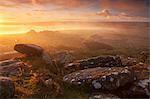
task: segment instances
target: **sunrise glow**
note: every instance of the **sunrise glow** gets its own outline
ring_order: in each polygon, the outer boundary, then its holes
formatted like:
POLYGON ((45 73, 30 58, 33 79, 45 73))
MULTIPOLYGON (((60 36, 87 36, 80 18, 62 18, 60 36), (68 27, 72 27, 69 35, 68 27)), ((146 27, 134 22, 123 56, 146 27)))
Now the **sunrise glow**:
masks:
MULTIPOLYGON (((148 12, 149 7, 148 4, 148 0, 134 1, 136 0, 125 0, 127 1, 117 0, 113 1, 109 0, 103 0, 105 1, 99 0, 12 0, 1 0, 0 3, 0 34, 9 34, 25 32, 30 30, 31 29, 37 29, 38 31, 46 29, 49 30, 56 30, 77 29, 84 29, 87 25, 83 24, 85 25, 78 26, 81 25, 77 23, 75 27, 74 23, 86 22, 84 23, 103 22, 145 22, 149 21, 148 12), (71 24, 67 25, 65 24, 66 22, 71 24), (66 21, 63 23, 61 22, 66 21)), ((96 28, 98 27, 91 26, 91 29, 96 28)))

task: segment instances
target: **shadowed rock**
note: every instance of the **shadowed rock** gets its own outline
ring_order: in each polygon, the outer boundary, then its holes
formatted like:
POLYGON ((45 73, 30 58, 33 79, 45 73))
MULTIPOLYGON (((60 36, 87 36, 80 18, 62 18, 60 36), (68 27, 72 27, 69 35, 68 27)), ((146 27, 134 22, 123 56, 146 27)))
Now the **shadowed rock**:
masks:
POLYGON ((43 49, 39 46, 32 44, 16 44, 14 48, 14 50, 15 50, 23 54, 25 54, 29 56, 41 56, 43 52, 43 49))
POLYGON ((88 85, 94 87, 94 89, 100 89, 109 90, 113 90, 125 85, 126 84, 130 82, 133 82, 134 81, 134 77, 133 72, 126 67, 127 68, 119 67, 115 67, 109 68, 105 67, 101 68, 102 67, 99 67, 95 68, 82 70, 75 72, 72 73, 65 76, 64 76, 63 80, 66 82, 71 83, 69 84, 80 85, 88 85))
POLYGON ((15 91, 15 87, 14 83, 10 78, 4 77, 0 77, 0 99, 9 99, 14 97, 15 91))
POLYGON ((81 60, 71 63, 65 66, 65 68, 72 71, 73 70, 80 70, 88 68, 103 67, 121 67, 122 65, 122 63, 120 57, 116 56, 97 56, 99 57, 95 57, 81 60))

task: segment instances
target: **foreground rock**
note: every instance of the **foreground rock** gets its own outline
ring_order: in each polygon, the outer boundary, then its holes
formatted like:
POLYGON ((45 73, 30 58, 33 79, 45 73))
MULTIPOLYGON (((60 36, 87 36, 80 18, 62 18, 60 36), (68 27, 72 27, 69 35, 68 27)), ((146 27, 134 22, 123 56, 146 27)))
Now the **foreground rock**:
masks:
POLYGON ((15 86, 13 82, 10 78, 4 77, 0 77, 0 99, 9 99, 14 97, 15 91, 15 86))
POLYGON ((20 70, 24 65, 24 63, 23 62, 9 61, 3 61, 5 62, 1 62, 0 71, 0 75, 6 76, 10 76, 18 74, 20 70))
POLYGON ((97 56, 99 57, 95 57, 82 60, 77 61, 73 63, 71 63, 65 66, 66 69, 73 70, 73 69, 78 70, 89 68, 102 67, 121 67, 122 65, 122 63, 120 57, 116 56, 97 56))
POLYGON ((14 48, 14 50, 15 50, 21 53, 25 54, 29 56, 41 56, 43 52, 43 48, 42 48, 39 46, 32 44, 16 44, 14 48))
POLYGON ((134 76, 132 71, 127 68, 119 67, 115 67, 109 68, 105 67, 101 68, 102 67, 98 67, 96 68, 82 70, 75 72, 72 73, 65 76, 64 76, 63 80, 68 83, 76 85, 86 85, 91 86, 95 89, 96 89, 113 90, 125 85, 128 83, 133 82, 134 80, 134 76))

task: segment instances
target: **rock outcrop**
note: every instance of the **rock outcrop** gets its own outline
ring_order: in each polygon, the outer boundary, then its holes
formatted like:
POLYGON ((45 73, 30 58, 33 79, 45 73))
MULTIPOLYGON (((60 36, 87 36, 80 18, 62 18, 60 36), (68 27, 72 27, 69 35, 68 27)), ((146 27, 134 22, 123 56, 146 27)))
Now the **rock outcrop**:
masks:
POLYGON ((14 97, 15 91, 15 87, 14 83, 10 78, 4 77, 0 77, 0 99, 10 99, 14 97))
POLYGON ((43 52, 43 48, 42 48, 39 46, 32 44, 16 44, 14 48, 14 50, 15 50, 21 53, 25 54, 29 56, 41 56, 43 52))
POLYGON ((106 67, 100 68, 102 67, 99 67, 95 68, 82 70, 75 72, 72 73, 65 76, 64 76, 63 80, 66 82, 71 83, 69 84, 80 85, 87 85, 91 86, 95 89, 96 89, 113 90, 125 85, 126 84, 134 81, 134 77, 133 72, 126 67, 127 68, 119 67, 114 67, 110 68, 106 67))
POLYGON ((65 66, 65 68, 72 71, 75 70, 80 70, 89 68, 102 67, 121 67, 122 65, 121 58, 117 56, 97 56, 99 57, 95 57, 81 60, 76 61, 65 66))
POLYGON ((15 50, 21 53, 27 55, 25 56, 33 57, 31 56, 36 56, 40 58, 47 64, 52 64, 52 59, 51 58, 46 51, 43 51, 45 50, 41 47, 37 45, 33 44, 16 44, 14 48, 14 50, 15 50))

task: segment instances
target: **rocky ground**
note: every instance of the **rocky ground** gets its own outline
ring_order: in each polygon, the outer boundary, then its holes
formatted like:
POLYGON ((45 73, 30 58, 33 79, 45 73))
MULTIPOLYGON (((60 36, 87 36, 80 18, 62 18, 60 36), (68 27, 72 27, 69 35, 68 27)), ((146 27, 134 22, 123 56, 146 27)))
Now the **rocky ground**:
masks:
POLYGON ((91 57, 87 59, 77 60, 71 55, 67 52, 59 53, 57 55, 51 56, 42 48, 39 46, 31 44, 18 44, 14 46, 14 50, 18 52, 24 54, 20 57, 16 57, 12 59, 0 61, 0 99, 19 98, 17 99, 24 98, 42 98, 46 99, 53 98, 59 99, 63 98, 68 99, 74 98, 89 99, 106 99, 110 98, 110 99, 133 98, 149 98, 150 94, 150 84, 149 73, 150 69, 148 53, 142 52, 138 55, 141 57, 136 58, 117 56, 110 56, 112 55, 103 56, 91 57))

